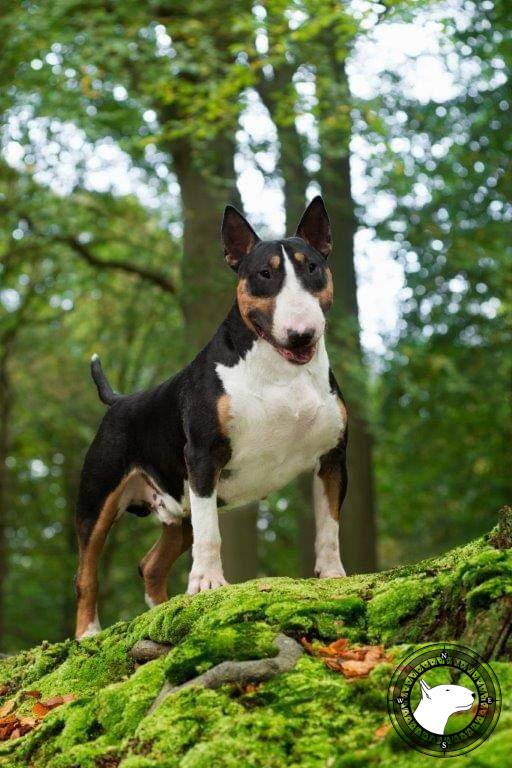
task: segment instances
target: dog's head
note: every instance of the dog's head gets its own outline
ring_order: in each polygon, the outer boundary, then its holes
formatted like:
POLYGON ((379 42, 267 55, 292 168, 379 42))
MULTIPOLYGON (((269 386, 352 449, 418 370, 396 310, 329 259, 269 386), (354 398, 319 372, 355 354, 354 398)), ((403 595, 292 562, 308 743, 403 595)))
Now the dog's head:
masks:
POLYGON ((434 687, 430 687, 423 678, 419 680, 423 702, 428 702, 436 711, 440 711, 447 715, 471 709, 474 703, 475 695, 471 690, 463 686, 450 684, 446 685, 438 685, 434 687))
POLYGON ((242 215, 232 206, 226 206, 222 227, 222 237, 226 261, 238 274, 237 299, 240 312, 246 325, 258 336, 273 346, 280 355, 292 363, 300 365, 308 363, 314 356, 317 345, 325 330, 325 315, 332 305, 333 291, 332 276, 326 262, 332 248, 329 219, 322 199, 318 195, 309 205, 304 213, 294 236, 282 240, 262 241, 242 215))

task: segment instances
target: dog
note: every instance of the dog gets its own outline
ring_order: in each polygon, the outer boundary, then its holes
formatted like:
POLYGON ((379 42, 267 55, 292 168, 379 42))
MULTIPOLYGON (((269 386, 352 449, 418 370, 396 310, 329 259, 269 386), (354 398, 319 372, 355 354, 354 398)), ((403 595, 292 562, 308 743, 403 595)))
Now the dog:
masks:
POLYGON ((420 679, 419 683, 421 688, 421 699, 413 715, 418 724, 430 733, 442 735, 449 717, 456 712, 467 711, 473 707, 475 694, 466 687, 458 685, 438 685, 432 688, 428 685, 424 679, 420 679))
POLYGON ((237 275, 236 301, 212 338, 191 363, 167 381, 150 390, 125 396, 113 393, 95 354, 90 367, 101 401, 109 406, 84 461, 77 500, 76 525, 79 547, 79 563, 75 581, 77 597, 76 638, 85 638, 101 631, 97 613, 98 561, 109 530, 125 511, 142 516, 154 513, 162 524, 161 537, 140 563, 139 571, 144 581, 146 603, 151 607, 167 600, 167 576, 172 563, 192 545, 192 565, 188 582, 189 595, 226 585, 221 560, 218 509, 237 507, 263 498, 306 471, 314 471, 313 492, 316 525, 315 572, 319 578, 345 577, 339 549, 339 512, 346 493, 347 410, 330 366, 324 340, 325 317, 333 302, 333 279, 326 261, 333 247, 329 219, 321 197, 316 197, 305 210, 294 237, 263 242, 237 208, 226 206, 221 229, 225 259, 237 275))

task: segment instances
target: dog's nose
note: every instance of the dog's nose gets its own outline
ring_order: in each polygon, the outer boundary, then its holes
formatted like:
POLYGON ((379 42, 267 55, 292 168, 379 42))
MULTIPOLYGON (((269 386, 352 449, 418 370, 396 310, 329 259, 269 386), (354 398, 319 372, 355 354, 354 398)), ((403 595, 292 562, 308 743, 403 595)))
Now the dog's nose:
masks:
POLYGON ((475 693, 473 693, 471 694, 473 699, 475 699, 475 693))
POLYGON ((300 333, 296 331, 292 330, 288 330, 288 344, 290 348, 298 348, 306 346, 310 344, 313 339, 315 334, 314 330, 310 329, 306 329, 306 330, 300 333))

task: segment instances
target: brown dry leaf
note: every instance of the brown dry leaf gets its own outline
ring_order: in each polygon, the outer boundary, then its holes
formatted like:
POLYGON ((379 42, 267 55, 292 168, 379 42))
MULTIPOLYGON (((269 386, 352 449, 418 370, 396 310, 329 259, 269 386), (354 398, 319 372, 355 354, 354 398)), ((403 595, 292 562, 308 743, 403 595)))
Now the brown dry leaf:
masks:
POLYGON ((38 701, 33 706, 32 711, 34 715, 38 718, 42 718, 46 716, 50 710, 50 708, 46 707, 43 703, 38 701))
POLYGON ((244 693, 252 693, 256 692, 259 688, 259 684, 249 683, 247 685, 243 686, 243 689, 244 693))
POLYGON ((16 729, 18 722, 16 715, 10 715, 3 717, 0 723, 0 741, 3 741, 9 739, 13 731, 16 729))
POLYGON ((311 655, 315 655, 315 649, 312 643, 311 643, 305 636, 300 638, 300 643, 306 651, 308 653, 311 655))
POLYGON ((42 695, 40 691, 34 690, 29 690, 27 691, 23 691, 21 695, 23 700, 24 699, 29 698, 40 699, 42 695))
POLYGON ((387 723, 386 723, 377 728, 374 735, 379 739, 383 739, 391 729, 391 725, 387 723))
POLYGON ((49 709, 56 708, 64 703, 63 696, 59 695, 59 696, 50 697, 50 698, 46 700, 41 702, 42 705, 49 709))
POLYGON ((76 700, 77 697, 73 694, 66 694, 53 697, 41 702, 43 706, 50 710, 69 702, 76 700))
POLYGON ((19 727, 14 730, 13 730, 9 738, 11 739, 15 739, 20 737, 22 735, 21 730, 19 727))
POLYGON ((19 722, 22 727, 26 727, 30 729, 35 727, 37 724, 37 718, 33 717, 27 717, 23 716, 19 718, 19 722))
POLYGON ((17 719, 17 715, 13 713, 13 714, 6 715, 0 718, 0 726, 5 726, 10 724, 16 721, 17 719))
MULTIPOLYGON (((319 648, 316 653, 322 657, 327 667, 338 673, 342 674, 349 679, 367 676, 377 664, 384 662, 388 660, 384 653, 384 649, 382 645, 370 646, 362 646, 354 648, 349 648, 347 638, 340 638, 329 645, 319 648)), ((311 653, 315 654, 316 649, 312 649, 311 653)))
POLYGON ((16 704, 15 698, 7 701, 0 707, 0 718, 2 718, 10 713, 14 708, 16 704))
POLYGON ((319 655, 329 657, 336 657, 341 655, 345 653, 348 646, 348 640, 345 638, 340 638, 329 645, 320 647, 318 650, 319 655))

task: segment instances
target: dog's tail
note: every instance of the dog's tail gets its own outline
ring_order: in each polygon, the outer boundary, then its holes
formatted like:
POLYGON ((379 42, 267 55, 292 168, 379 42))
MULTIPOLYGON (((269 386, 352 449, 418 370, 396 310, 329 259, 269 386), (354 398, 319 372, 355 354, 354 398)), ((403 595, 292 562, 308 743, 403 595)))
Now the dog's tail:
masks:
POLYGON ((100 400, 105 404, 110 406, 122 398, 121 395, 114 393, 103 371, 98 354, 94 354, 91 359, 91 374, 96 386, 100 400))

